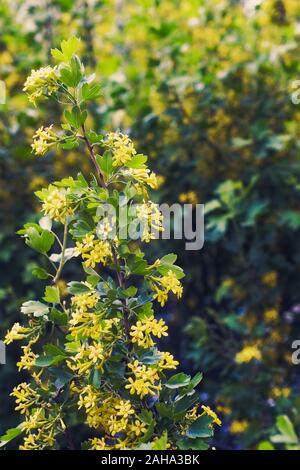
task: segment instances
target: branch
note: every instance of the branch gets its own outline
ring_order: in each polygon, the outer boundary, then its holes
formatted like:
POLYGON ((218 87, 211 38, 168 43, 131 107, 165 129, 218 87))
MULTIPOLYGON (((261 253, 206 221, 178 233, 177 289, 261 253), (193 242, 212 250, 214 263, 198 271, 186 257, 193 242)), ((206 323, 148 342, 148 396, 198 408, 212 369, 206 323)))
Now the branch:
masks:
POLYGON ((68 218, 67 216, 64 227, 63 241, 61 255, 60 263, 58 269, 54 278, 53 281, 54 285, 57 282, 60 276, 65 260, 65 256, 64 258, 67 243, 68 227, 68 218))

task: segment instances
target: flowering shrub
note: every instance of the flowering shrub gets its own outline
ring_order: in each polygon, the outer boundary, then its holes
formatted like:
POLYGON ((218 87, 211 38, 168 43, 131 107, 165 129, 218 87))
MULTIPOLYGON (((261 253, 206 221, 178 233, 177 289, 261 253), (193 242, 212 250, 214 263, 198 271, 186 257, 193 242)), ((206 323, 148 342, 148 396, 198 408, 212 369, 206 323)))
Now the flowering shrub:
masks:
POLYGON ((176 255, 170 253, 149 264, 138 244, 111 232, 120 225, 120 200, 128 212, 127 225, 136 222, 141 226, 141 240, 148 243, 163 229, 162 216, 156 204, 150 200, 148 189, 157 187, 157 177, 146 166, 147 157, 137 153, 129 137, 119 132, 101 135, 86 127, 88 119, 87 105, 100 95, 100 86, 93 83, 94 75, 86 75, 82 62, 76 54, 80 41, 73 37, 51 52, 60 65, 53 68, 49 66, 32 71, 23 89, 36 107, 40 100, 50 98, 66 104, 62 128, 42 127, 34 134, 32 152, 38 156, 45 156, 51 147, 69 150, 84 146, 95 170, 89 181, 80 172, 76 178, 63 178, 36 192, 42 204, 42 216, 38 223, 26 223, 19 233, 30 247, 42 255, 45 262, 34 269, 36 277, 46 282, 43 299, 25 301, 20 310, 27 318, 26 324, 15 323, 5 338, 6 345, 17 340, 26 340, 22 355, 17 364, 19 371, 27 370, 31 377, 30 382, 22 382, 11 391, 23 420, 19 426, 8 431, 1 439, 3 446, 22 433, 21 450, 55 448, 80 448, 97 450, 146 448, 151 449, 207 449, 214 425, 221 425, 219 418, 208 406, 201 405, 195 388, 203 376, 199 373, 192 378, 182 372, 167 377, 169 371, 177 369, 179 362, 168 351, 159 351, 156 341, 169 333, 164 319, 157 319, 154 314, 155 302, 164 306, 170 294, 181 297, 183 270, 175 264, 176 255), (65 264, 72 262, 82 263, 84 279, 69 282, 66 291, 63 277, 65 264), (72 427, 84 426, 84 442, 80 443, 72 432, 72 427), (112 221, 100 209, 108 203, 117 210, 112 221), (63 237, 59 236, 63 225, 63 237))

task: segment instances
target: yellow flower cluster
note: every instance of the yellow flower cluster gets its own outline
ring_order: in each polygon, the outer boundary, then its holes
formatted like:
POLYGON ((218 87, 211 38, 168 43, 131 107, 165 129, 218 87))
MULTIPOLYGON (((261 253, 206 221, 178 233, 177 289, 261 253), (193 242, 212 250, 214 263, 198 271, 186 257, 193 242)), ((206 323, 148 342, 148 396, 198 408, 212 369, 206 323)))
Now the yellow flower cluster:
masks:
POLYGON ((89 440, 90 449, 97 450, 103 450, 111 448, 124 448, 128 447, 139 437, 145 433, 147 429, 145 424, 139 419, 130 401, 117 396, 112 395, 108 396, 97 390, 92 385, 87 385, 81 392, 79 396, 78 409, 85 408, 87 422, 90 426, 96 429, 101 428, 109 438, 110 444, 106 442, 105 438, 94 438, 89 440), (115 436, 120 433, 123 437, 115 436))
POLYGON ((71 360, 67 361, 67 365, 71 370, 79 375, 83 375, 87 373, 94 367, 98 369, 102 370, 103 364, 105 358, 103 345, 99 342, 93 342, 91 345, 83 344, 79 347, 75 356, 71 360))
POLYGON ((15 323, 11 329, 7 333, 4 340, 4 343, 8 345, 9 344, 16 340, 20 340, 24 339, 30 334, 32 330, 29 328, 24 327, 19 324, 20 323, 15 323))
POLYGON ((42 210, 45 215, 49 215, 49 217, 55 221, 60 221, 63 225, 66 221, 67 217, 72 216, 74 211, 69 202, 68 197, 69 192, 69 188, 59 188, 55 186, 50 184, 48 187, 36 192, 38 196, 43 202, 42 206, 42 210))
POLYGON ((235 361, 240 364, 243 363, 247 363, 254 359, 255 359, 259 361, 262 359, 262 355, 260 350, 259 349, 256 345, 250 345, 246 346, 240 351, 235 355, 235 361))
POLYGON ((186 193, 181 193, 179 196, 179 201, 182 203, 189 203, 195 205, 199 202, 198 196, 196 192, 194 191, 190 191, 186 193))
POLYGON ((267 323, 277 322, 279 316, 278 311, 276 308, 271 308, 273 309, 269 309, 264 312, 264 318, 267 323))
POLYGON ((50 96, 57 91, 59 87, 58 80, 55 66, 54 68, 47 66, 48 67, 43 67, 37 70, 32 70, 30 75, 26 79, 23 89, 27 94, 30 102, 35 104, 38 99, 43 96, 47 97, 50 96))
POLYGON ((17 406, 16 405, 15 410, 21 412, 19 413, 24 414, 28 413, 30 407, 35 404, 38 400, 39 396, 36 391, 31 388, 29 384, 22 382, 24 383, 20 383, 17 387, 14 387, 12 392, 10 395, 15 397, 16 398, 15 402, 17 406))
POLYGON ((92 289, 90 291, 74 295, 71 300, 72 304, 77 308, 83 311, 96 307, 97 304, 99 300, 99 295, 96 291, 92 289))
POLYGON ((229 431, 233 434, 238 434, 243 433, 248 430, 249 424, 246 420, 235 420, 230 424, 229 431))
POLYGON ((154 395, 161 390, 161 384, 159 381, 159 377, 157 369, 153 366, 148 366, 141 364, 136 360, 132 363, 128 364, 128 368, 131 370, 135 378, 129 377, 128 384, 124 387, 129 390, 131 395, 136 394, 141 397, 139 398, 143 398, 147 395, 154 395))
POLYGON ((158 233, 164 231, 163 224, 163 216, 159 209, 157 204, 153 203, 151 200, 142 204, 139 204, 136 208, 136 214, 138 218, 141 222, 142 230, 141 240, 147 243, 154 239, 158 238, 158 233))
POLYGON ((202 405, 203 412, 208 416, 211 416, 209 417, 213 418, 213 423, 218 425, 219 426, 223 425, 222 424, 222 422, 214 411, 208 406, 202 405))
POLYGON ((269 287, 273 288, 276 287, 278 279, 278 276, 276 271, 272 271, 265 273, 262 277, 262 283, 269 287))
POLYGON ((128 162, 136 153, 133 142, 131 140, 128 136, 119 132, 111 132, 106 135, 105 145, 112 150, 113 156, 113 166, 121 166, 128 162))
POLYGON ((163 336, 167 336, 168 334, 167 332, 168 328, 163 320, 161 318, 158 322, 153 316, 149 316, 137 321, 136 325, 132 325, 130 334, 132 337, 132 342, 135 343, 144 348, 153 347, 155 343, 154 344, 153 340, 150 335, 160 338, 163 336))
POLYGON ((152 287, 155 293, 152 298, 156 299, 163 307, 168 299, 168 294, 171 290, 179 299, 182 296, 183 288, 180 282, 177 278, 175 273, 173 271, 169 270, 166 276, 159 277, 151 277, 152 287))
POLYGON ((58 136, 52 131, 53 125, 50 126, 45 128, 43 126, 39 128, 36 132, 33 137, 33 143, 31 144, 32 150, 36 155, 40 155, 43 156, 47 153, 51 146, 55 145, 58 140, 58 136))
POLYGON ((282 398, 287 398, 289 397, 291 393, 291 389, 287 387, 273 387, 271 391, 271 397, 275 399, 282 398))
POLYGON ((161 369, 176 369, 179 364, 179 362, 175 360, 173 355, 168 352, 161 352, 161 359, 158 364, 158 368, 161 369))
POLYGON ((155 189, 159 188, 158 187, 158 181, 157 177, 155 173, 150 171, 148 168, 142 169, 136 169, 128 168, 123 171, 123 176, 127 178, 131 178, 141 184, 147 184, 150 188, 155 189))
POLYGON ((76 242, 75 255, 77 256, 81 255, 84 260, 84 264, 88 267, 94 268, 98 263, 102 263, 105 265, 108 259, 112 257, 112 251, 109 242, 100 240, 95 240, 95 235, 88 234, 83 238, 82 242, 76 242))
POLYGON ((22 346, 23 354, 20 358, 21 359, 17 362, 17 366, 19 371, 23 369, 26 370, 31 370, 33 366, 34 367, 36 359, 38 358, 38 355, 37 355, 32 351, 31 347, 35 340, 31 340, 26 346, 22 346))

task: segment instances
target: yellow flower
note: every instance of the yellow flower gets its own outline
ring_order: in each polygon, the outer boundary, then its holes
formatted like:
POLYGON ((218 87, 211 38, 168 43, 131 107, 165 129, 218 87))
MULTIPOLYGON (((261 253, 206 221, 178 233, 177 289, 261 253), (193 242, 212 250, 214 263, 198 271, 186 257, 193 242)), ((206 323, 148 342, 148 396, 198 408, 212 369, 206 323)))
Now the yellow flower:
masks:
POLYGON ((271 309, 269 309, 264 312, 264 318, 267 323, 277 322, 279 316, 278 311, 277 309, 273 308, 271 309))
POLYGON ((91 444, 90 450, 106 450, 111 449, 111 447, 107 445, 104 438, 98 438, 94 437, 96 438, 90 439, 89 439, 90 446, 91 444))
POLYGON ((251 345, 253 346, 248 345, 250 346, 246 346, 240 351, 235 355, 235 361, 240 364, 249 362, 254 359, 258 360, 259 362, 262 358, 262 355, 260 350, 259 349, 256 345, 251 345))
POLYGON ((97 304, 99 300, 99 295, 96 291, 92 291, 86 292, 74 295, 71 300, 72 304, 73 305, 79 309, 84 312, 89 309, 94 308, 97 304))
POLYGON ((157 189, 158 185, 158 182, 157 177, 154 172, 152 172, 148 169, 147 168, 141 169, 135 169, 130 168, 123 170, 123 172, 122 173, 124 177, 129 178, 128 177, 133 179, 142 184, 146 184, 152 188, 153 189, 157 189))
POLYGON ((149 201, 142 204, 137 205, 136 210, 136 214, 137 218, 141 221, 141 225, 143 233, 142 232, 141 240, 148 243, 152 240, 157 238, 158 232, 164 231, 163 222, 163 216, 157 205, 151 201, 149 201))
POLYGON ((190 191, 186 193, 181 193, 179 196, 179 201, 182 203, 189 203, 195 205, 197 204, 199 200, 198 197, 197 193, 194 191, 190 191))
POLYGON ((151 280, 155 282, 152 286, 155 292, 153 298, 157 300, 163 307, 168 297, 168 294, 171 290, 179 299, 182 295, 183 289, 181 284, 179 280, 177 279, 176 275, 173 271, 169 270, 166 276, 162 276, 161 278, 155 277, 151 277, 151 280))
POLYGON ((234 420, 230 425, 229 429, 232 434, 238 434, 243 433, 248 429, 249 425, 249 423, 245 420, 240 420, 242 421, 236 420, 234 420))
POLYGON ((108 424, 108 428, 112 436, 113 436, 118 433, 125 430, 127 426, 128 422, 128 420, 124 418, 118 419, 119 418, 115 416, 111 416, 109 419, 108 424))
POLYGON ((39 449, 39 445, 37 441, 37 436, 33 434, 30 434, 24 438, 23 444, 19 446, 19 450, 34 450, 39 449))
POLYGON ((272 271, 265 273, 262 277, 262 283, 269 287, 273 288, 276 287, 278 279, 278 276, 276 271, 272 271))
POLYGON ((50 184, 48 187, 34 193, 43 201, 42 207, 42 211, 52 219, 61 222, 63 225, 65 222, 67 217, 73 215, 74 212, 68 200, 69 188, 58 188, 55 186, 50 184))
POLYGON ((135 343, 135 342, 140 346, 145 348, 152 347, 154 343, 151 337, 151 335, 161 338, 163 336, 168 336, 167 332, 168 328, 163 320, 161 319, 158 321, 152 316, 146 317, 140 320, 134 325, 131 328, 130 334, 132 337, 132 342, 135 343))
POLYGON ((173 355, 172 355, 168 352, 162 352, 161 355, 161 359, 158 364, 160 368, 165 369, 176 369, 179 364, 179 362, 175 360, 173 355))
POLYGON ((127 418, 132 414, 134 414, 134 409, 133 409, 130 401, 128 400, 120 400, 120 401, 116 406, 115 404, 115 408, 117 411, 117 416, 121 416, 125 418, 127 418))
POLYGON ((31 341, 28 345, 24 346, 22 346, 23 354, 20 359, 18 363, 17 361, 17 366, 19 371, 23 369, 28 370, 35 366, 35 362, 38 357, 31 349, 32 342, 31 341))
POLYGON ((112 150, 113 156, 113 166, 121 166, 128 162, 136 153, 133 143, 130 138, 126 135, 121 133, 111 132, 107 134, 105 141, 105 145, 112 150))
POLYGON ((50 126, 45 128, 43 126, 37 130, 33 137, 33 143, 31 144, 32 150, 36 155, 39 155, 44 156, 53 145, 55 145, 58 140, 58 136, 52 131, 53 125, 50 126))
POLYGON ((35 404, 39 397, 38 393, 30 387, 30 385, 24 382, 15 387, 14 387, 12 392, 10 395, 15 397, 16 398, 15 402, 17 406, 15 408, 16 411, 20 411, 21 415, 27 413, 30 407, 35 404))
POLYGON ((271 397, 276 399, 279 398, 284 397, 282 398, 287 398, 289 397, 291 393, 291 389, 287 387, 273 387, 271 391, 271 397))
POLYGON ((94 235, 86 235, 81 242, 76 242, 75 255, 77 256, 81 255, 84 260, 85 266, 94 268, 97 264, 101 262, 105 265, 108 258, 112 257, 112 251, 109 242, 100 240, 94 240, 94 235))
POLYGON ((139 420, 135 420, 130 426, 130 430, 137 436, 139 436, 145 433, 146 431, 146 425, 140 421, 139 420))
POLYGON ((139 364, 137 360, 132 363, 128 364, 128 368, 131 369, 135 377, 129 377, 128 384, 124 387, 129 390, 131 394, 136 394, 142 398, 149 394, 153 395, 161 389, 161 384, 156 382, 160 379, 159 378, 157 371, 154 367, 148 367, 144 365, 139 364))
POLYGON ((217 426, 221 426, 222 422, 214 411, 208 406, 202 405, 201 409, 202 408, 205 414, 213 418, 213 423, 219 425, 217 426))
POLYGON ((11 329, 12 330, 8 331, 5 337, 4 342, 7 345, 16 340, 21 340, 26 338, 31 331, 31 330, 32 329, 21 326, 19 323, 15 323, 11 329))
POLYGON ((57 91, 59 87, 57 74, 56 73, 56 67, 53 68, 49 66, 43 67, 37 70, 32 70, 30 75, 26 79, 23 89, 27 94, 30 102, 36 104, 37 99, 43 96, 48 97, 57 91))

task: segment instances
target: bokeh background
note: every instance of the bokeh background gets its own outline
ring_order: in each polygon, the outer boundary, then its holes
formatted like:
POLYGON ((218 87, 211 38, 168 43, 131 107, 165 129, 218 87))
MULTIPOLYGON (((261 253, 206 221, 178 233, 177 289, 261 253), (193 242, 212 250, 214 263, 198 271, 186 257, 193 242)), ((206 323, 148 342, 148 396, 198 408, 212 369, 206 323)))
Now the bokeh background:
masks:
MULTIPOLYGON (((186 251, 182 241, 157 242, 152 249, 155 256, 170 250, 178 254, 179 262, 186 272, 184 297, 180 303, 169 303, 166 310, 171 332, 170 347, 189 373, 201 370, 205 377, 200 390, 203 400, 219 412, 224 424, 216 434, 214 443, 218 449, 254 449, 273 432, 277 415, 288 414, 296 429, 300 426, 299 367, 292 364, 292 342, 300 337, 300 243, 300 107, 291 102, 292 81, 300 79, 300 0, 241 1, 237 0, 57 0, 2 0, 0 4, 0 79, 6 83, 7 102, 0 106, 0 198, 1 224, 0 247, 0 339, 15 320, 20 321, 19 308, 22 302, 36 296, 42 288, 31 273, 37 259, 15 233, 28 219, 35 220, 39 208, 33 192, 55 179, 82 171, 88 175, 91 167, 83 154, 63 151, 50 153, 46 158, 36 158, 30 152, 31 137, 38 126, 60 121, 60 110, 50 101, 38 109, 32 108, 22 90, 23 84, 31 69, 40 67, 51 61, 50 49, 72 34, 82 37, 81 54, 87 67, 95 70, 103 88, 102 98, 93 106, 91 124, 97 129, 123 129, 133 138, 139 151, 149 155, 152 168, 161 176, 158 200, 166 202, 206 203, 206 243, 201 251, 186 251)), ((7 398, 11 388, 22 379, 14 366, 20 346, 9 346, 7 364, 0 367, 0 432, 17 423, 12 404, 7 398)))

